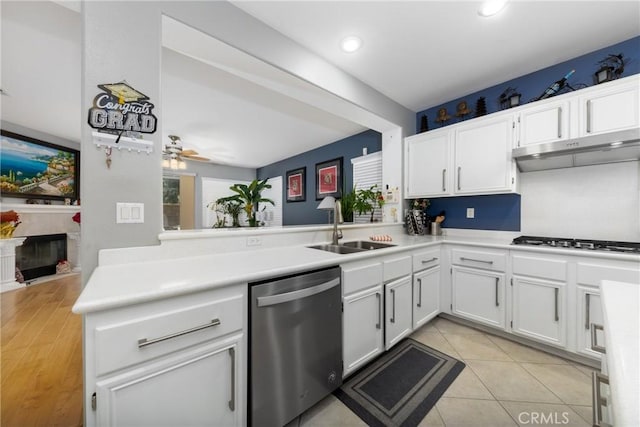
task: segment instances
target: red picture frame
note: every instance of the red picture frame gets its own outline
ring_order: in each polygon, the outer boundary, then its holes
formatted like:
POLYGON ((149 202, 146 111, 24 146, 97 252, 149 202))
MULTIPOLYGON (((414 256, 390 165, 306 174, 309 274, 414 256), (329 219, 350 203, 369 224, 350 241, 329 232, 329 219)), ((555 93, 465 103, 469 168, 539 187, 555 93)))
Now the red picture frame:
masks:
POLYGON ((326 197, 331 196, 337 198, 341 198, 342 188, 342 158, 339 158, 316 164, 316 200, 320 200, 326 197))
POLYGON ((292 170, 286 172, 286 186, 287 196, 286 198, 287 202, 300 202, 306 200, 306 167, 296 169, 292 170))

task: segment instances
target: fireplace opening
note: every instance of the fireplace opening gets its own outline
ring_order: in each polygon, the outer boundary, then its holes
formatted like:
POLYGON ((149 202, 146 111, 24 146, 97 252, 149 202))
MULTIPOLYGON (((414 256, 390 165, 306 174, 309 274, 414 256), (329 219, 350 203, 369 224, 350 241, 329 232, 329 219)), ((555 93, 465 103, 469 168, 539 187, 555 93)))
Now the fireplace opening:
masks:
POLYGON ((29 281, 42 276, 52 275, 56 273, 56 266, 60 260, 67 260, 67 237, 66 233, 56 234, 32 236, 28 236, 21 246, 16 247, 16 265, 22 273, 25 281, 29 281))

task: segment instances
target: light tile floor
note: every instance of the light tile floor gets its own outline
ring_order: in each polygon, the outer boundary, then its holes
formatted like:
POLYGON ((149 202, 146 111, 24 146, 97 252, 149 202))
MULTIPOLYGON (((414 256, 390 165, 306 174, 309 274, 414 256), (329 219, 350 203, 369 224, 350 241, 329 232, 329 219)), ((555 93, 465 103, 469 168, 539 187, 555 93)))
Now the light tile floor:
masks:
MULTIPOLYGON (((463 361, 467 366, 419 425, 424 426, 527 426, 536 425, 591 426, 591 397, 590 368, 519 344, 442 318, 436 319, 413 333, 412 338, 463 361)), ((366 425, 334 396, 329 396, 289 425, 292 426, 362 426, 366 425)))

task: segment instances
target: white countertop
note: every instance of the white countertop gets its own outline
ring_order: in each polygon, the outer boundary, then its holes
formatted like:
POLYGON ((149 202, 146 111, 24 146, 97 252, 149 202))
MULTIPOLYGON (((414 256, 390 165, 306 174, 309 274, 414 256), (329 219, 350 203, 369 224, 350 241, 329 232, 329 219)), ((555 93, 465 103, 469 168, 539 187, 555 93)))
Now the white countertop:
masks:
POLYGON ((627 283, 610 281, 602 281, 601 286, 601 294, 603 310, 606 342, 606 356, 613 408, 614 426, 640 426, 640 372, 640 284, 627 283))
MULTIPOLYGON (((633 260, 640 261, 640 257, 590 251, 587 255, 584 250, 558 249, 510 245, 513 237, 508 233, 449 231, 446 236, 422 236, 396 235, 393 241, 394 247, 351 254, 337 254, 309 248, 307 244, 204 255, 178 257, 169 260, 165 259, 124 264, 102 265, 96 268, 73 308, 73 313, 85 313, 103 310, 196 292, 237 283, 243 283, 356 261, 374 256, 383 256, 421 247, 438 245, 442 243, 458 244, 499 249, 525 250, 576 256, 585 255, 593 257, 633 260)), ((200 233, 192 233, 191 239, 200 233)))

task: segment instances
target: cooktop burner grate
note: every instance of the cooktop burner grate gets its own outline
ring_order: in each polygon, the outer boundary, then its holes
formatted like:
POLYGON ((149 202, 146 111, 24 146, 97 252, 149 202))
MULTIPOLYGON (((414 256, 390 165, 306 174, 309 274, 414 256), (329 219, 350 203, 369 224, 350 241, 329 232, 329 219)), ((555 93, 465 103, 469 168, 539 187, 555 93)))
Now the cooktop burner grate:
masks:
POLYGON ((532 236, 521 236, 514 239, 512 244, 517 245, 544 246, 551 247, 580 249, 602 251, 607 251, 629 253, 640 253, 640 242, 603 241, 599 240, 578 239, 532 236))

